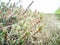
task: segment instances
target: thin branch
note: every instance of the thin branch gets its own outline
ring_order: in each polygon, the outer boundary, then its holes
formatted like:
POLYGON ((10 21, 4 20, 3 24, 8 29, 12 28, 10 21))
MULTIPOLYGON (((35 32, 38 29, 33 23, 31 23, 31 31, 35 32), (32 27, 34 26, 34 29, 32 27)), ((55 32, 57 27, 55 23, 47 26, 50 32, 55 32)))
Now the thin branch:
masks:
POLYGON ((24 15, 33 3, 35 1, 32 1, 28 6, 22 15, 24 15))

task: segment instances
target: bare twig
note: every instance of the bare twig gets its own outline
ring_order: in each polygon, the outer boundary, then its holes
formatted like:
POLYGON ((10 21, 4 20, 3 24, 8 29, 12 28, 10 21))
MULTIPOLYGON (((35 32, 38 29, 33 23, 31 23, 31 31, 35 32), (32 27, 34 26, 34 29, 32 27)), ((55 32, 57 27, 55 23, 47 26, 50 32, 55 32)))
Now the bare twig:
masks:
POLYGON ((28 6, 22 15, 24 15, 33 3, 35 1, 32 1, 28 6))
POLYGON ((7 3, 7 6, 9 6, 9 5, 11 1, 12 0, 8 0, 10 1, 7 3))

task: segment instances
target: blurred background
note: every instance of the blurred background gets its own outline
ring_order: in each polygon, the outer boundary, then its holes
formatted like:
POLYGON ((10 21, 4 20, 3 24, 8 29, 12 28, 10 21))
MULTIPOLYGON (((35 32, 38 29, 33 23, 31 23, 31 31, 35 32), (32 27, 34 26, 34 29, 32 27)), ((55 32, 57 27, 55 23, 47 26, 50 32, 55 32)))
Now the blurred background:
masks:
MULTIPOLYGON (((60 0, 34 0, 34 2, 30 8, 33 12, 35 10, 45 13, 54 13, 59 7, 60 9, 60 0)), ((26 9, 28 5, 33 1, 31 0, 20 0, 20 2, 19 4, 19 0, 11 0, 10 4, 11 3, 16 3, 17 4, 18 2, 18 5, 15 5, 19 7, 21 4, 25 10, 26 9)), ((6 3, 10 1, 8 0, 1 0, 1 2, 6 2, 6 3)))

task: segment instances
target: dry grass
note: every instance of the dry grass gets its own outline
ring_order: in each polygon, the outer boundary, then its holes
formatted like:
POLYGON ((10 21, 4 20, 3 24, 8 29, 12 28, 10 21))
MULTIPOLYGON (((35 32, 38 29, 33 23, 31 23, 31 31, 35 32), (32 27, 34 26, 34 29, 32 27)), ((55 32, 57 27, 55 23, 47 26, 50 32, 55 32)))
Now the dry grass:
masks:
POLYGON ((57 22, 57 19, 55 15, 50 15, 41 13, 37 11, 33 12, 30 10, 28 10, 24 13, 25 10, 21 7, 19 8, 15 7, 14 6, 13 11, 6 9, 9 11, 6 11, 6 15, 5 13, 4 15, 2 9, 0 9, 1 14, 0 17, 0 45, 60 45, 60 30, 55 23, 57 22), (21 14, 25 13, 24 14, 24 15, 21 14))

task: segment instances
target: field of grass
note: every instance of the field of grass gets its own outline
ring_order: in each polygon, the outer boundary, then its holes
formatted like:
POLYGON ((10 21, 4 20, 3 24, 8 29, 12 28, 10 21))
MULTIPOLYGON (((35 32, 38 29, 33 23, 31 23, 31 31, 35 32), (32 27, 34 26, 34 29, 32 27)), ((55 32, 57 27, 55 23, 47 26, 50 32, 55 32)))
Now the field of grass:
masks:
POLYGON ((0 8, 0 45, 60 45, 60 27, 59 29, 56 23, 57 22, 59 22, 57 19, 56 15, 53 15, 41 13, 36 10, 33 12, 32 12, 29 8, 26 12, 25 9, 23 9, 22 5, 20 8, 16 7, 11 7, 7 8, 9 7, 2 5, 4 6, 0 6, 4 8, 0 8))

